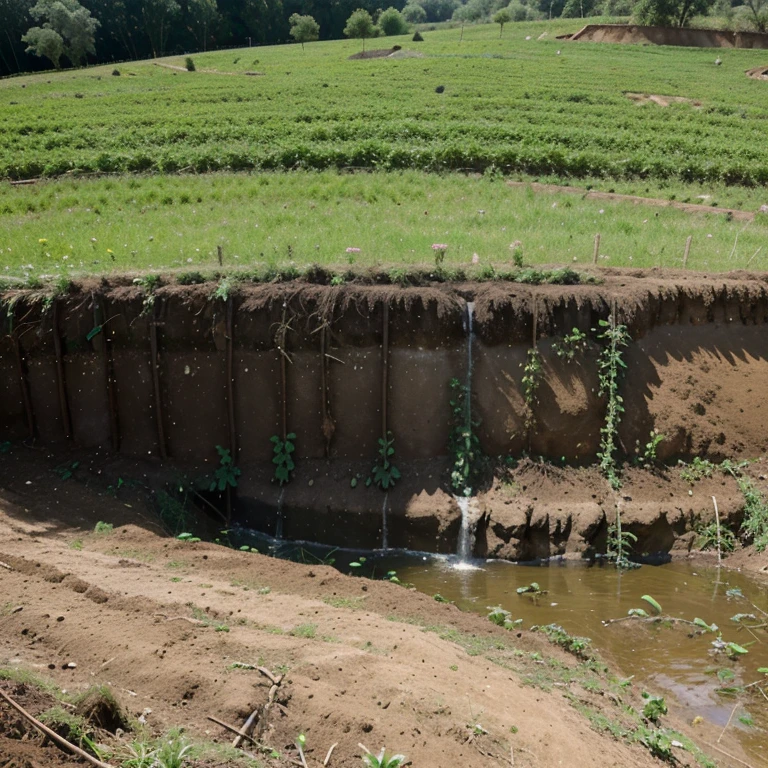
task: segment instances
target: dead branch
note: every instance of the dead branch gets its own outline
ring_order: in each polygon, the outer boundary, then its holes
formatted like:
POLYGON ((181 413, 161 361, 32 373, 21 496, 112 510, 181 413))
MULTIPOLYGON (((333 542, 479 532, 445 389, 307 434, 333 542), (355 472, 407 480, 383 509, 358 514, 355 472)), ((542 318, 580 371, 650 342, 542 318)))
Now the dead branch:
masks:
POLYGON ((272 749, 260 743, 247 734, 241 734, 237 728, 213 716, 208 715, 207 719, 215 723, 221 727, 237 735, 240 735, 259 749, 271 753, 272 749))
POLYGON ((330 761, 332 754, 334 750, 338 744, 338 742, 337 742, 333 744, 332 744, 328 751, 324 761, 323 760, 323 765, 324 767, 328 765, 330 761))
POLYGON ((83 750, 71 743, 43 724, 31 715, 19 704, 9 696, 0 690, 0 696, 4 700, 38 730, 65 750, 82 758, 98 768, 112 768, 114 767, 99 760, 83 750))
POLYGON ((1 561, 0 562, 0 567, 4 568, 11 571, 14 570, 11 566, 1 561))
POLYGON ((170 617, 166 614, 160 613, 154 613, 153 616, 157 616, 162 617, 167 621, 183 620, 195 625, 205 625, 205 622, 200 620, 188 617, 182 616, 178 616, 170 617))

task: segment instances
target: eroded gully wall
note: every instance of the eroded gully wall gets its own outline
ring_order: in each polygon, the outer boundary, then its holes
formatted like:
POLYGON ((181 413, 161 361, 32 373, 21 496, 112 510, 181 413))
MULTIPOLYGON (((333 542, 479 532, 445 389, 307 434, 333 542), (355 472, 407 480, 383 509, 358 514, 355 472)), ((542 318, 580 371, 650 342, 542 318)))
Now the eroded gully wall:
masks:
MULTIPOLYGON (((667 437, 659 447, 659 457, 753 457, 765 453, 768 441, 765 395, 768 390, 767 285, 763 278, 679 276, 668 278, 609 270, 602 285, 557 287, 493 283, 399 289, 391 286, 330 287, 302 283, 247 287, 223 302, 210 300, 212 286, 163 286, 150 299, 133 285, 114 285, 61 297, 49 304, 27 292, 5 296, 13 300, 0 345, 0 434, 56 445, 71 444, 180 463, 204 473, 217 464, 216 444, 232 448, 242 472, 237 495, 240 522, 273 533, 280 489, 272 484, 272 436, 295 431, 297 470, 283 497, 283 535, 363 548, 381 546, 382 492, 365 486, 384 428, 392 432, 402 479, 388 496, 389 546, 454 552, 461 515, 447 485, 450 379, 465 380, 467 360, 467 299, 475 302, 472 395, 482 449, 490 456, 541 455, 561 464, 589 465, 598 449, 605 405, 598 394, 597 343, 569 363, 556 356, 553 345, 574 327, 588 333, 613 312, 634 339, 625 352, 627 371, 621 387, 627 410, 620 431, 621 447, 629 456, 654 428, 667 437), (526 353, 534 342, 542 354, 543 374, 533 411, 534 427, 528 431, 521 381, 526 353)), ((489 493, 477 500, 484 523, 479 552, 510 557, 540 556, 595 547, 616 500, 608 491, 596 493, 592 480, 566 502, 523 494, 511 499, 489 493)), ((688 519, 709 499, 672 499, 658 514, 688 519)))

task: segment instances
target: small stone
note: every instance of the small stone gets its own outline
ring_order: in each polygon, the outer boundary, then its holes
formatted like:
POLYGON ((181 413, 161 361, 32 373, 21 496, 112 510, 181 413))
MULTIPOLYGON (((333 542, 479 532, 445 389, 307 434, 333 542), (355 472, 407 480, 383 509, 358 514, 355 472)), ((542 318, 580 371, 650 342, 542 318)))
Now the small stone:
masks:
POLYGON ((69 669, 75 669, 77 666, 78 665, 74 662, 70 662, 65 666, 69 669))

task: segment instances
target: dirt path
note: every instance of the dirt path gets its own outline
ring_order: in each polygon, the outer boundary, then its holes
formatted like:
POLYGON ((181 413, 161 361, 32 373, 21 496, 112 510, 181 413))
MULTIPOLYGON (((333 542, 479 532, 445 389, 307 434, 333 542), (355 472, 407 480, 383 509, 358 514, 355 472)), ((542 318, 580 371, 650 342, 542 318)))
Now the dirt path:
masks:
MULTIPOLYGON (((309 766, 320 766, 330 745, 338 741, 330 767, 361 766, 359 742, 377 751, 383 746, 406 754, 415 766, 619 766, 627 768, 657 765, 647 750, 592 730, 586 716, 621 721, 627 704, 639 705, 639 692, 614 688, 608 679, 531 632, 512 633, 401 586, 346 576, 327 566, 304 566, 204 543, 186 543, 159 535, 141 508, 141 498, 118 501, 74 482, 64 483, 50 470, 32 474, 28 491, 0 491, 0 559, 7 567, 0 567, 0 668, 28 668, 72 692, 108 683, 134 719, 143 714, 154 733, 181 725, 194 740, 226 743, 232 737, 207 719, 208 714, 238 725, 267 699, 270 683, 255 669, 232 668, 234 664, 262 665, 285 678, 261 740, 282 755, 264 764, 285 765, 298 733, 306 734, 309 766), (131 523, 102 534, 92 532, 97 520, 131 523)), ((3 735, 9 715, 0 705, 0 754, 12 756, 7 766, 75 765, 49 757, 57 752, 3 735)), ((678 750, 682 765, 694 764, 689 753, 678 750)), ((195 765, 233 765, 227 759, 195 765)), ((724 741, 722 746, 737 755, 739 748, 724 741)))
POLYGON ((667 200, 658 198, 648 198, 631 195, 598 191, 570 186, 546 184, 535 182, 527 182, 507 181, 508 185, 514 187, 529 187, 538 193, 561 193, 578 195, 585 199, 605 200, 632 203, 636 205, 646 205, 654 207, 669 207, 689 213, 705 213, 728 214, 735 220, 744 221, 752 221, 756 217, 754 212, 667 200))

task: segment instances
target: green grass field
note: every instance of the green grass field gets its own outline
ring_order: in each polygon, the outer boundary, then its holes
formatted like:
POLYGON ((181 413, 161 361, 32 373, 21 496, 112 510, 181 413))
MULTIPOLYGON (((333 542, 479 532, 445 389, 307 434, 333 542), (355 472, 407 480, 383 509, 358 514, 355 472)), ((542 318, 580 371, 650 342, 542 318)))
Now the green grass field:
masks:
MULTIPOLYGON (((537 194, 529 188, 511 188, 504 180, 455 174, 439 175, 415 171, 344 174, 332 171, 290 173, 231 174, 62 180, 21 187, 3 187, 0 199, 0 275, 19 277, 170 268, 184 270, 218 267, 217 246, 222 246, 227 268, 279 267, 315 263, 336 269, 433 265, 433 243, 447 243, 446 263, 478 272, 490 265, 500 267, 511 260, 510 244, 521 240, 526 264, 591 265, 595 233, 601 233, 600 266, 681 267, 686 236, 694 236, 688 267, 703 270, 743 268, 768 236, 768 215, 746 225, 721 213, 691 214, 672 209, 586 199, 572 194, 537 194), (477 253, 479 264, 472 268, 473 255, 477 253), (347 248, 360 248, 360 253, 347 253, 347 248)), ((764 269, 768 254, 760 251, 749 266, 764 269)))
MULTIPOLYGON (((767 52, 574 43, 554 39, 581 27, 580 19, 507 25, 501 40, 496 25, 467 26, 461 43, 459 28, 427 32, 423 44, 406 37, 367 42, 369 48, 399 44, 419 57, 349 61, 360 42, 340 41, 197 54, 194 74, 149 62, 112 66, 0 80, 0 178, 60 177, 28 186, 0 185, 0 275, 15 277, 215 265, 216 246, 222 245, 228 266, 315 263, 336 266, 430 265, 432 242, 448 243, 448 263, 468 265, 476 252, 482 265, 508 262, 510 242, 521 240, 527 263, 591 263, 594 233, 602 233, 601 265, 679 266, 687 235, 695 238, 688 267, 703 269, 765 268, 766 216, 748 225, 714 214, 693 214, 511 189, 498 180, 498 171, 511 178, 577 184, 622 192, 753 210, 768 201, 767 83, 746 78, 743 70, 768 62, 767 52), (700 104, 637 105, 627 92, 686 97, 700 104), (376 171, 350 175, 333 169, 376 171)), ((174 68, 184 64, 180 57, 161 62, 174 68)))

